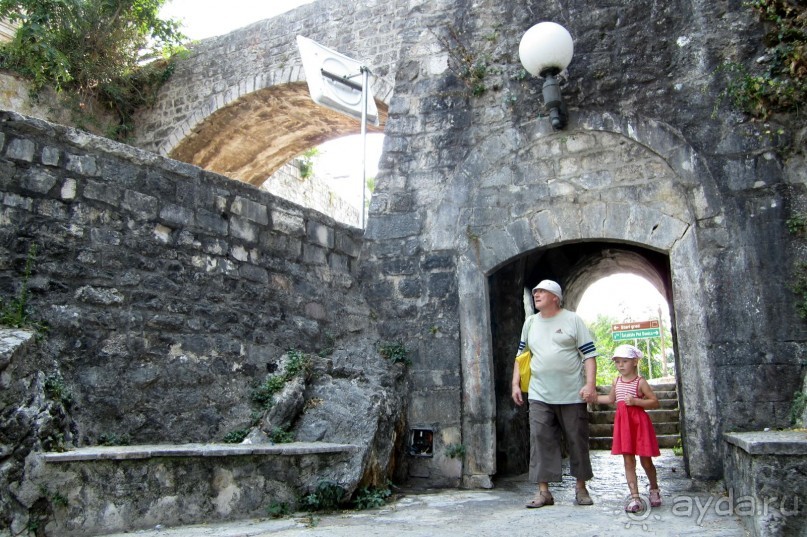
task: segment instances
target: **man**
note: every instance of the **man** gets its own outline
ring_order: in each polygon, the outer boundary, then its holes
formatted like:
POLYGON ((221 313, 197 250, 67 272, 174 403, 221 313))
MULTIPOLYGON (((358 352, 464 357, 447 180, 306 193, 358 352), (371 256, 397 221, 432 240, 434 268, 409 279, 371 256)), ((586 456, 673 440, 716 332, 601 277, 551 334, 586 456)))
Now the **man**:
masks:
MULTIPOLYGON (((559 284, 550 280, 543 280, 532 290, 534 303, 538 313, 527 318, 522 329, 519 353, 528 345, 531 352, 531 375, 529 385, 530 458, 529 475, 530 481, 539 483, 536 495, 526 506, 530 509, 555 504, 548 483, 562 480, 561 432, 566 440, 570 459, 571 474, 577 479, 575 499, 578 505, 593 505, 585 483, 593 477, 589 453, 589 434, 587 402, 596 402, 596 349, 588 329, 577 314, 561 307, 562 291, 559 284)), ((520 375, 516 364, 512 381, 512 398, 519 407, 524 403, 520 385, 520 375)))

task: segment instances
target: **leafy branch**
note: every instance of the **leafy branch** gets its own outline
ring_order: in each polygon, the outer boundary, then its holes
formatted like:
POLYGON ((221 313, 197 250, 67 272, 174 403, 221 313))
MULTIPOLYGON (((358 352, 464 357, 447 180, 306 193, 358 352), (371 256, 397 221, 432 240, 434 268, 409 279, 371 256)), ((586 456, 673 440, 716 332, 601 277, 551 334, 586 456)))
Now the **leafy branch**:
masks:
POLYGON ((0 0, 0 18, 5 18, 18 26, 13 41, 0 45, 0 67, 17 73, 30 81, 34 95, 48 86, 77 100, 77 114, 92 116, 95 102, 116 115, 119 125, 111 135, 122 140, 132 131, 132 117, 136 109, 151 102, 160 86, 170 75, 173 68, 168 58, 182 50, 181 43, 186 37, 179 32, 179 21, 160 19, 159 11, 167 0, 0 0))

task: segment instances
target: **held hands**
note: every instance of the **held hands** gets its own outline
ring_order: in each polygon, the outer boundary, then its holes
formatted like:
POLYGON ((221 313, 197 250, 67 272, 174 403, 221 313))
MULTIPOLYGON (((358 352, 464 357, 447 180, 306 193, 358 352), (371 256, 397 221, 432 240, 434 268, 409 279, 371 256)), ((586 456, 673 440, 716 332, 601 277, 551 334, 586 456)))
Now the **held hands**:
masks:
POLYGON ((596 388, 591 386, 586 385, 580 390, 579 394, 581 398, 587 403, 597 403, 597 395, 596 388))

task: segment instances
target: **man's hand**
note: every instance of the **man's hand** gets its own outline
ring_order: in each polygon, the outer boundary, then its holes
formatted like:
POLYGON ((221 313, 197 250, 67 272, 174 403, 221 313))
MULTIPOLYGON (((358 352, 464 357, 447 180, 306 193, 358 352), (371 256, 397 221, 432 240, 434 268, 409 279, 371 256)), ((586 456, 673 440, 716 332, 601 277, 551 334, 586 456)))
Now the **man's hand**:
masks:
POLYGON ((597 403, 597 394, 596 387, 592 387, 587 385, 580 390, 579 395, 585 402, 590 403, 597 403))
POLYGON ((512 386, 512 398, 514 402, 517 406, 522 406, 524 403, 520 386, 512 386))

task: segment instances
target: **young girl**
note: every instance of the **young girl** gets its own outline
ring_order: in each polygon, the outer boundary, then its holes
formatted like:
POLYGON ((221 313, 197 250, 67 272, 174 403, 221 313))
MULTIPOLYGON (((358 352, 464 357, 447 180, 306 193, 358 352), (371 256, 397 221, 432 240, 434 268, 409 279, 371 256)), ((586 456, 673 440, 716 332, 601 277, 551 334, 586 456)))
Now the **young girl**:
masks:
POLYGON ((625 508, 626 512, 639 512, 645 508, 638 491, 635 456, 639 455, 641 464, 650 483, 650 507, 657 507, 661 505, 661 498, 658 486, 656 469, 651 458, 660 455, 657 439, 652 422, 645 410, 659 408, 659 401, 646 380, 638 375, 638 361, 643 355, 635 346, 625 344, 616 348, 612 358, 620 375, 615 380, 609 394, 598 396, 598 404, 617 404, 613 435, 612 454, 623 456, 625 471, 631 497, 625 508))

